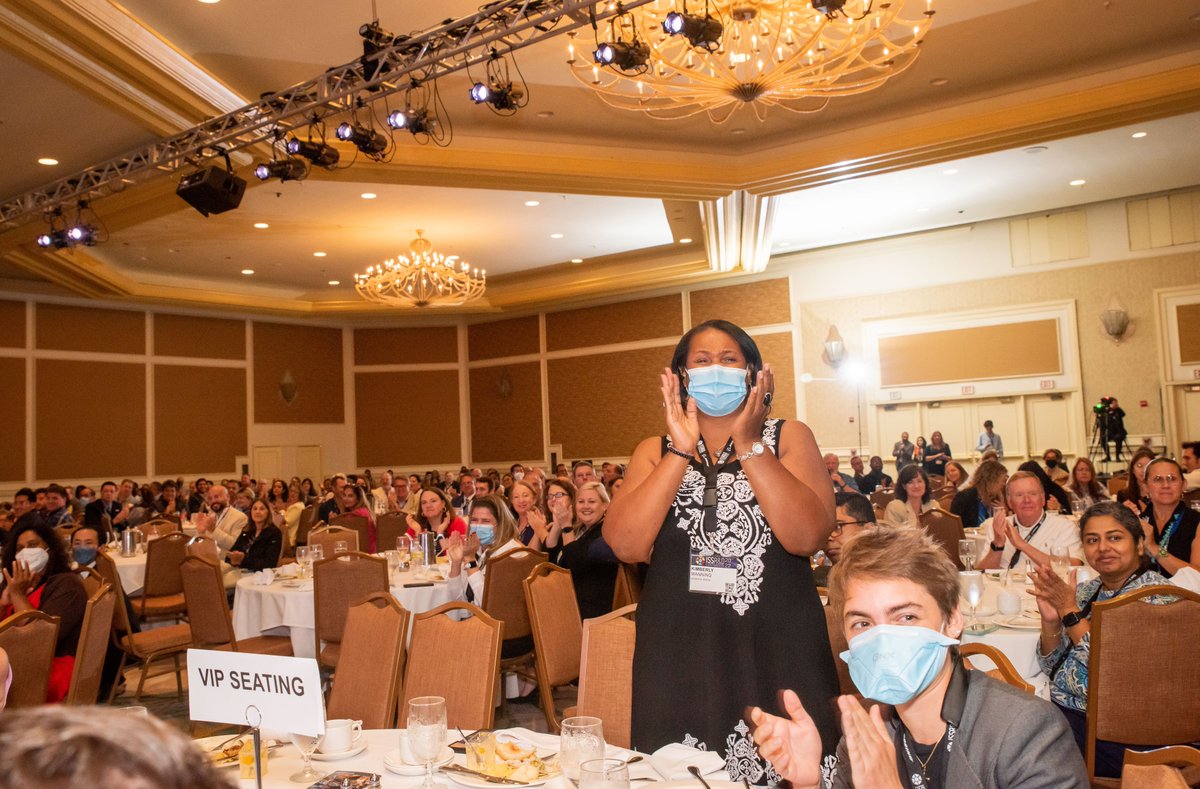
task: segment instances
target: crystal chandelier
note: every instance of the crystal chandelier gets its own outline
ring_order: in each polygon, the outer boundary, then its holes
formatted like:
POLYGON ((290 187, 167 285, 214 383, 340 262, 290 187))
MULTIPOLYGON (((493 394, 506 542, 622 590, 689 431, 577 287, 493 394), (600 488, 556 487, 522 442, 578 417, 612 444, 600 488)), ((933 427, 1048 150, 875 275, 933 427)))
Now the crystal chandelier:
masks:
POLYGON ((932 0, 716 0, 693 1, 690 14, 685 0, 657 0, 612 18, 608 25, 596 28, 596 52, 588 53, 572 32, 568 60, 574 75, 613 107, 643 111, 655 118, 678 119, 706 112, 714 123, 724 123, 740 108, 749 104, 760 121, 772 105, 800 113, 821 111, 832 97, 851 95, 875 89, 913 63, 933 18, 932 0), (905 7, 921 7, 912 20, 901 18, 905 7))
POLYGON ((433 251, 431 242, 423 236, 423 230, 417 229, 417 237, 411 242, 409 255, 400 255, 381 264, 368 267, 364 274, 355 274, 355 289, 365 300, 395 305, 399 304, 419 307, 432 306, 456 306, 481 297, 486 289, 486 271, 474 269, 454 255, 447 257, 433 251))

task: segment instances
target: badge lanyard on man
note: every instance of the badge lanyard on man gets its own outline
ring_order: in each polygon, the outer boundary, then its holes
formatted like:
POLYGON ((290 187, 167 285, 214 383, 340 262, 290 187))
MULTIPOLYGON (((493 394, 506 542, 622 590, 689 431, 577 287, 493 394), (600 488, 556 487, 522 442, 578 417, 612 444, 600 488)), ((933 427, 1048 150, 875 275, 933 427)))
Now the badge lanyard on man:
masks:
MULTIPOLYGON (((692 548, 689 552, 689 592, 709 594, 731 594, 736 584, 740 560, 734 556, 725 556, 713 553, 705 554, 692 548)), ((702 471, 705 481, 702 503, 701 533, 706 535, 717 528, 717 481, 720 470, 728 461, 733 449, 733 440, 730 438, 714 463, 710 463, 707 449, 701 439, 698 447, 703 463, 702 471)))

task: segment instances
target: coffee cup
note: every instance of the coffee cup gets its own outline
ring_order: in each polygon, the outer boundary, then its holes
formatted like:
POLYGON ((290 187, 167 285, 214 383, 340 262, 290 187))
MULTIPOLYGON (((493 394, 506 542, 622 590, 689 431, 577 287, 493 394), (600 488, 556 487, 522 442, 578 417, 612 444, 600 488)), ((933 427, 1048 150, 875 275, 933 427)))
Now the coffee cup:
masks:
POLYGON ((355 746, 362 735, 362 722, 356 720, 340 719, 326 721, 324 736, 318 750, 323 754, 337 754, 347 752, 355 746))
POLYGON ((1006 589, 1002 589, 998 591, 996 599, 997 609, 1001 614, 1012 616, 1020 613, 1021 607, 1021 599, 1019 595, 1006 589))

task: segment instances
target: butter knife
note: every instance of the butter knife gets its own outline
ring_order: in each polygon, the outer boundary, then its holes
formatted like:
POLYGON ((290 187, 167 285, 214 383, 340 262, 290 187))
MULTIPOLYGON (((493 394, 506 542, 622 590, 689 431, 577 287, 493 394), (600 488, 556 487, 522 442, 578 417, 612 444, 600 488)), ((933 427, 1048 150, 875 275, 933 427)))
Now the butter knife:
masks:
POLYGON ((525 782, 494 776, 453 764, 448 764, 440 767, 442 771, 454 772, 473 776, 486 782, 511 785, 525 786, 529 785, 525 782))

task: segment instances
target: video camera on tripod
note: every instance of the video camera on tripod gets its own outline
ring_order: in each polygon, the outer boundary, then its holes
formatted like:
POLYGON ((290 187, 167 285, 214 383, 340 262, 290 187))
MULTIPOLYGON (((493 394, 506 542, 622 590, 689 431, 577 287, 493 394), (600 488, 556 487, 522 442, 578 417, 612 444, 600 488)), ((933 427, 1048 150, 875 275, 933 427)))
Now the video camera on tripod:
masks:
POLYGON ((1092 408, 1094 418, 1091 442, 1089 448, 1089 457, 1103 453, 1103 461, 1110 462, 1109 441, 1115 444, 1117 461, 1121 460, 1121 450, 1128 447, 1126 440, 1127 433, 1124 424, 1125 412, 1120 408, 1117 398, 1110 396, 1103 396, 1092 408))

